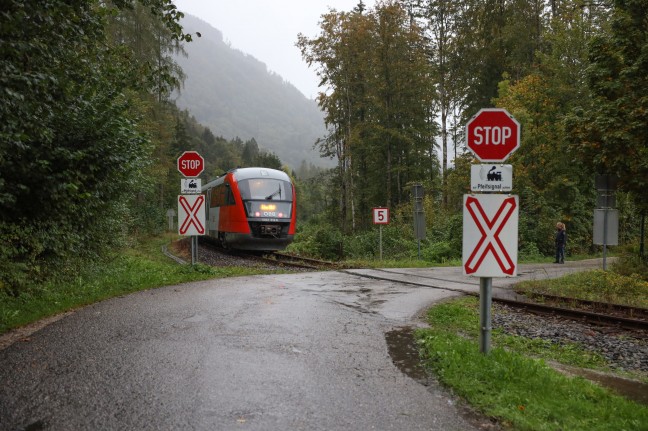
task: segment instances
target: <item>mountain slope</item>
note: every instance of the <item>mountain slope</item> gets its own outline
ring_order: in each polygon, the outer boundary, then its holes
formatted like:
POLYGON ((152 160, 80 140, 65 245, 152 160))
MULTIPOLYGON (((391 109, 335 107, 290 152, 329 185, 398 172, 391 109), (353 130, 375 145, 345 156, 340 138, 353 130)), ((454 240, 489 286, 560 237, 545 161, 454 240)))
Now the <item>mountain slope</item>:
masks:
POLYGON ((309 100, 291 84, 283 80, 279 75, 268 72, 266 65, 253 57, 233 49, 224 42, 222 33, 205 22, 191 15, 186 15, 182 23, 186 32, 199 32, 203 36, 184 46, 189 57, 177 57, 177 61, 187 76, 184 87, 177 99, 177 105, 182 109, 186 109, 201 123, 210 128, 214 135, 230 139, 236 137, 246 140, 255 138, 260 147, 273 152, 284 162, 295 168, 304 160, 319 165, 326 164, 313 145, 317 138, 322 137, 325 132, 322 113, 313 100, 309 100))

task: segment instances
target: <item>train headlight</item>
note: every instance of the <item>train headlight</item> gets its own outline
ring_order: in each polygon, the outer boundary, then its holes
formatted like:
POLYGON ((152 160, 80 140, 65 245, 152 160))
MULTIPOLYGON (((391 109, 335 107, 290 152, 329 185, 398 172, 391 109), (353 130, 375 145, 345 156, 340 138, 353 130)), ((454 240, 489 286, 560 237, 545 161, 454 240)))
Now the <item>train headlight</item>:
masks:
POLYGON ((278 215, 279 218, 283 218, 284 217, 283 213, 280 212, 278 215))
POLYGON ((261 213, 257 211, 256 213, 255 211, 255 217, 260 217, 261 215, 261 213))

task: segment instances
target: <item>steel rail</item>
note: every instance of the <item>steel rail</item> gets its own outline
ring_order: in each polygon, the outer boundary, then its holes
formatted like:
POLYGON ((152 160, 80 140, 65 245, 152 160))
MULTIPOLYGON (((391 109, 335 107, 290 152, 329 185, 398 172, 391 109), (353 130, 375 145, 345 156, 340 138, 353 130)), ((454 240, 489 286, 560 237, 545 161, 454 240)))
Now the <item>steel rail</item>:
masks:
POLYGON ((532 302, 518 301, 503 298, 493 297, 493 301, 514 307, 545 314, 551 314, 591 323, 603 324, 617 326, 626 329, 648 330, 648 321, 613 315, 599 313, 583 310, 560 307, 532 302))
MULTIPOLYGON (((648 330, 648 321, 644 320, 593 312, 585 310, 564 308, 528 301, 519 301, 511 299, 507 299, 494 295, 492 301, 509 305, 513 307, 526 309, 533 312, 556 315, 562 317, 594 323, 602 324, 620 327, 625 329, 642 330, 648 330)), ((394 280, 390 278, 352 272, 351 274, 362 277, 385 281, 396 282, 421 287, 433 289, 440 289, 461 292, 468 295, 479 297, 479 292, 470 292, 463 289, 444 287, 437 287, 415 282, 411 282, 399 280, 394 280)), ((439 278, 434 279, 440 281, 456 282, 456 280, 447 280, 439 278)), ((619 309, 624 306, 615 305, 619 309)))

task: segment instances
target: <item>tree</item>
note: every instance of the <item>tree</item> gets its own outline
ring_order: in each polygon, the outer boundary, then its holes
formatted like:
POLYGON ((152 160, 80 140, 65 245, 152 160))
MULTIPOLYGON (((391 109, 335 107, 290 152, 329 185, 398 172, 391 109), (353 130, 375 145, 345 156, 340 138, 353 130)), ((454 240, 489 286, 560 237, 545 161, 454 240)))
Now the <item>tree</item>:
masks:
POLYGON ((342 230, 346 231, 350 208, 352 226, 355 220, 354 207, 353 162, 351 142, 353 129, 356 121, 362 121, 365 114, 364 100, 366 96, 366 84, 364 77, 363 65, 367 65, 368 46, 372 46, 368 29, 368 21, 364 14, 364 5, 351 13, 338 13, 333 10, 322 16, 321 28, 322 32, 320 36, 311 40, 300 34, 298 42, 303 57, 309 65, 318 64, 317 75, 321 78, 320 87, 330 90, 319 93, 318 104, 326 114, 324 119, 330 134, 317 142, 323 156, 337 159, 337 171, 336 188, 340 190, 339 197, 339 220, 342 230))
MULTIPOLYGON (((132 6, 133 2, 115 1, 113 5, 87 0, 68 1, 56 0, 6 0, 0 17, 0 84, 3 94, 0 104, 0 226, 0 286, 7 285, 16 292, 28 280, 67 267, 60 264, 72 259, 96 256, 112 246, 118 245, 126 230, 122 223, 130 218, 129 203, 142 181, 142 175, 149 163, 151 144, 136 119, 143 105, 135 94, 146 91, 133 80, 132 58, 124 46, 109 43, 106 31, 106 18, 110 8, 117 7, 116 11, 132 6)), ((186 39, 177 22, 180 16, 170 0, 141 0, 176 40, 186 39)), ((161 71, 152 71, 149 76, 153 77, 161 71)))
POLYGON ((181 15, 170 0, 143 0, 139 2, 131 0, 123 0, 114 2, 119 9, 117 13, 107 14, 107 34, 112 44, 120 49, 131 61, 131 78, 139 87, 156 96, 158 102, 166 101, 171 92, 180 86, 185 77, 182 70, 173 58, 173 54, 185 54, 181 44, 182 41, 191 40, 191 35, 185 35, 179 26, 178 21, 181 15))
MULTIPOLYGON (((521 208, 520 229, 520 246, 525 249, 551 253, 552 241, 550 237, 556 221, 567 222, 570 238, 570 252, 587 252, 591 246, 591 217, 595 195, 591 184, 592 173, 584 162, 571 151, 572 143, 564 129, 564 118, 569 115, 575 104, 587 99, 588 93, 584 77, 587 64, 586 42, 600 29, 597 19, 601 11, 593 7, 583 8, 572 2, 562 2, 553 9, 553 13, 542 15, 540 34, 545 35, 538 45, 522 44, 528 47, 534 46, 534 66, 517 79, 507 75, 499 84, 498 97, 492 100, 496 106, 506 108, 523 126, 521 148, 511 157, 510 162, 514 165, 515 187, 520 195, 521 208)), ((522 63, 527 63, 522 56, 522 63)))
MULTIPOLYGON (((461 86, 460 72, 456 61, 459 57, 457 51, 458 24, 462 17, 461 12, 462 6, 461 2, 450 0, 409 0, 409 6, 414 16, 420 20, 426 35, 426 49, 428 60, 431 66, 430 79, 435 85, 437 94, 436 102, 440 124, 442 159, 441 163, 442 179, 445 181, 450 160, 448 152, 449 142, 449 127, 448 122, 451 115, 453 106, 460 104, 462 95, 460 92, 461 86)), ((430 115, 432 118, 437 114, 436 110, 431 110, 430 115)))
POLYGON ((338 175, 335 186, 340 192, 339 223, 343 231, 352 230, 367 222, 364 216, 372 205, 396 205, 404 199, 403 191, 409 182, 422 179, 430 173, 430 159, 434 159, 433 142, 434 127, 430 115, 433 92, 420 29, 412 22, 404 8, 398 2, 385 2, 365 13, 360 7, 349 13, 332 11, 322 17, 322 35, 310 41, 301 35, 298 44, 308 65, 319 64, 318 74, 328 91, 320 93, 318 104, 325 111, 329 134, 319 142, 322 153, 338 160, 338 175))
POLYGON ((570 135, 574 140, 574 152, 595 171, 604 174, 615 175, 620 178, 620 187, 632 193, 643 213, 648 212, 648 119, 648 45, 648 0, 615 0, 609 33, 601 33, 589 43, 589 67, 587 71, 588 84, 592 95, 591 104, 576 108, 567 123, 570 135))
POLYGON ((262 151, 257 154, 254 164, 257 166, 270 168, 280 170, 283 168, 281 161, 277 155, 271 152, 262 151))
POLYGON ((574 140, 574 151, 593 170, 601 174, 618 176, 620 187, 632 195, 641 214, 641 233, 639 255, 644 256, 644 240, 645 219, 648 212, 648 100, 648 28, 648 0, 615 0, 610 23, 610 31, 596 36, 589 45, 589 56, 590 66, 587 71, 588 84, 592 95, 591 104, 576 108, 566 122, 569 133, 574 140))
POLYGON ((257 163, 257 159, 259 155, 259 148, 257 143, 255 139, 251 139, 245 143, 242 155, 242 161, 245 166, 253 166, 257 163))

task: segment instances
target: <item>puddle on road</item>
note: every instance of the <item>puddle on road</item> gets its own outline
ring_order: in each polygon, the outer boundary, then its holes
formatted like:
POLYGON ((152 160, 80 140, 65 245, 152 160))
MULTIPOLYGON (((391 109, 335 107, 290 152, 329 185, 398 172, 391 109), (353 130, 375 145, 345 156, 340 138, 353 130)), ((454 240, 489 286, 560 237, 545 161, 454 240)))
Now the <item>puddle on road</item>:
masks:
POLYGON ((25 431, 40 431, 44 430, 48 427, 47 422, 46 422, 42 420, 39 420, 35 422, 30 424, 23 429, 25 431))
MULTIPOLYGON (((389 354, 397 368, 407 376, 424 385, 429 385, 428 377, 419 357, 418 347, 414 337, 414 329, 410 327, 401 327, 393 330, 385 334, 389 354)), ((607 375, 584 369, 561 366, 557 367, 565 372, 583 377, 615 391, 621 395, 644 405, 648 405, 648 384, 607 375)))
POLYGON ((611 389, 624 397, 648 406, 648 384, 604 374, 595 371, 584 369, 569 367, 561 365, 556 365, 556 368, 565 372, 568 374, 577 375, 592 381, 600 385, 611 389))
POLYGON ((424 385, 428 385, 428 377, 426 372, 421 363, 417 344, 414 337, 414 329, 411 327, 402 327, 390 331, 385 334, 389 354, 397 368, 402 372, 419 383, 424 385))

